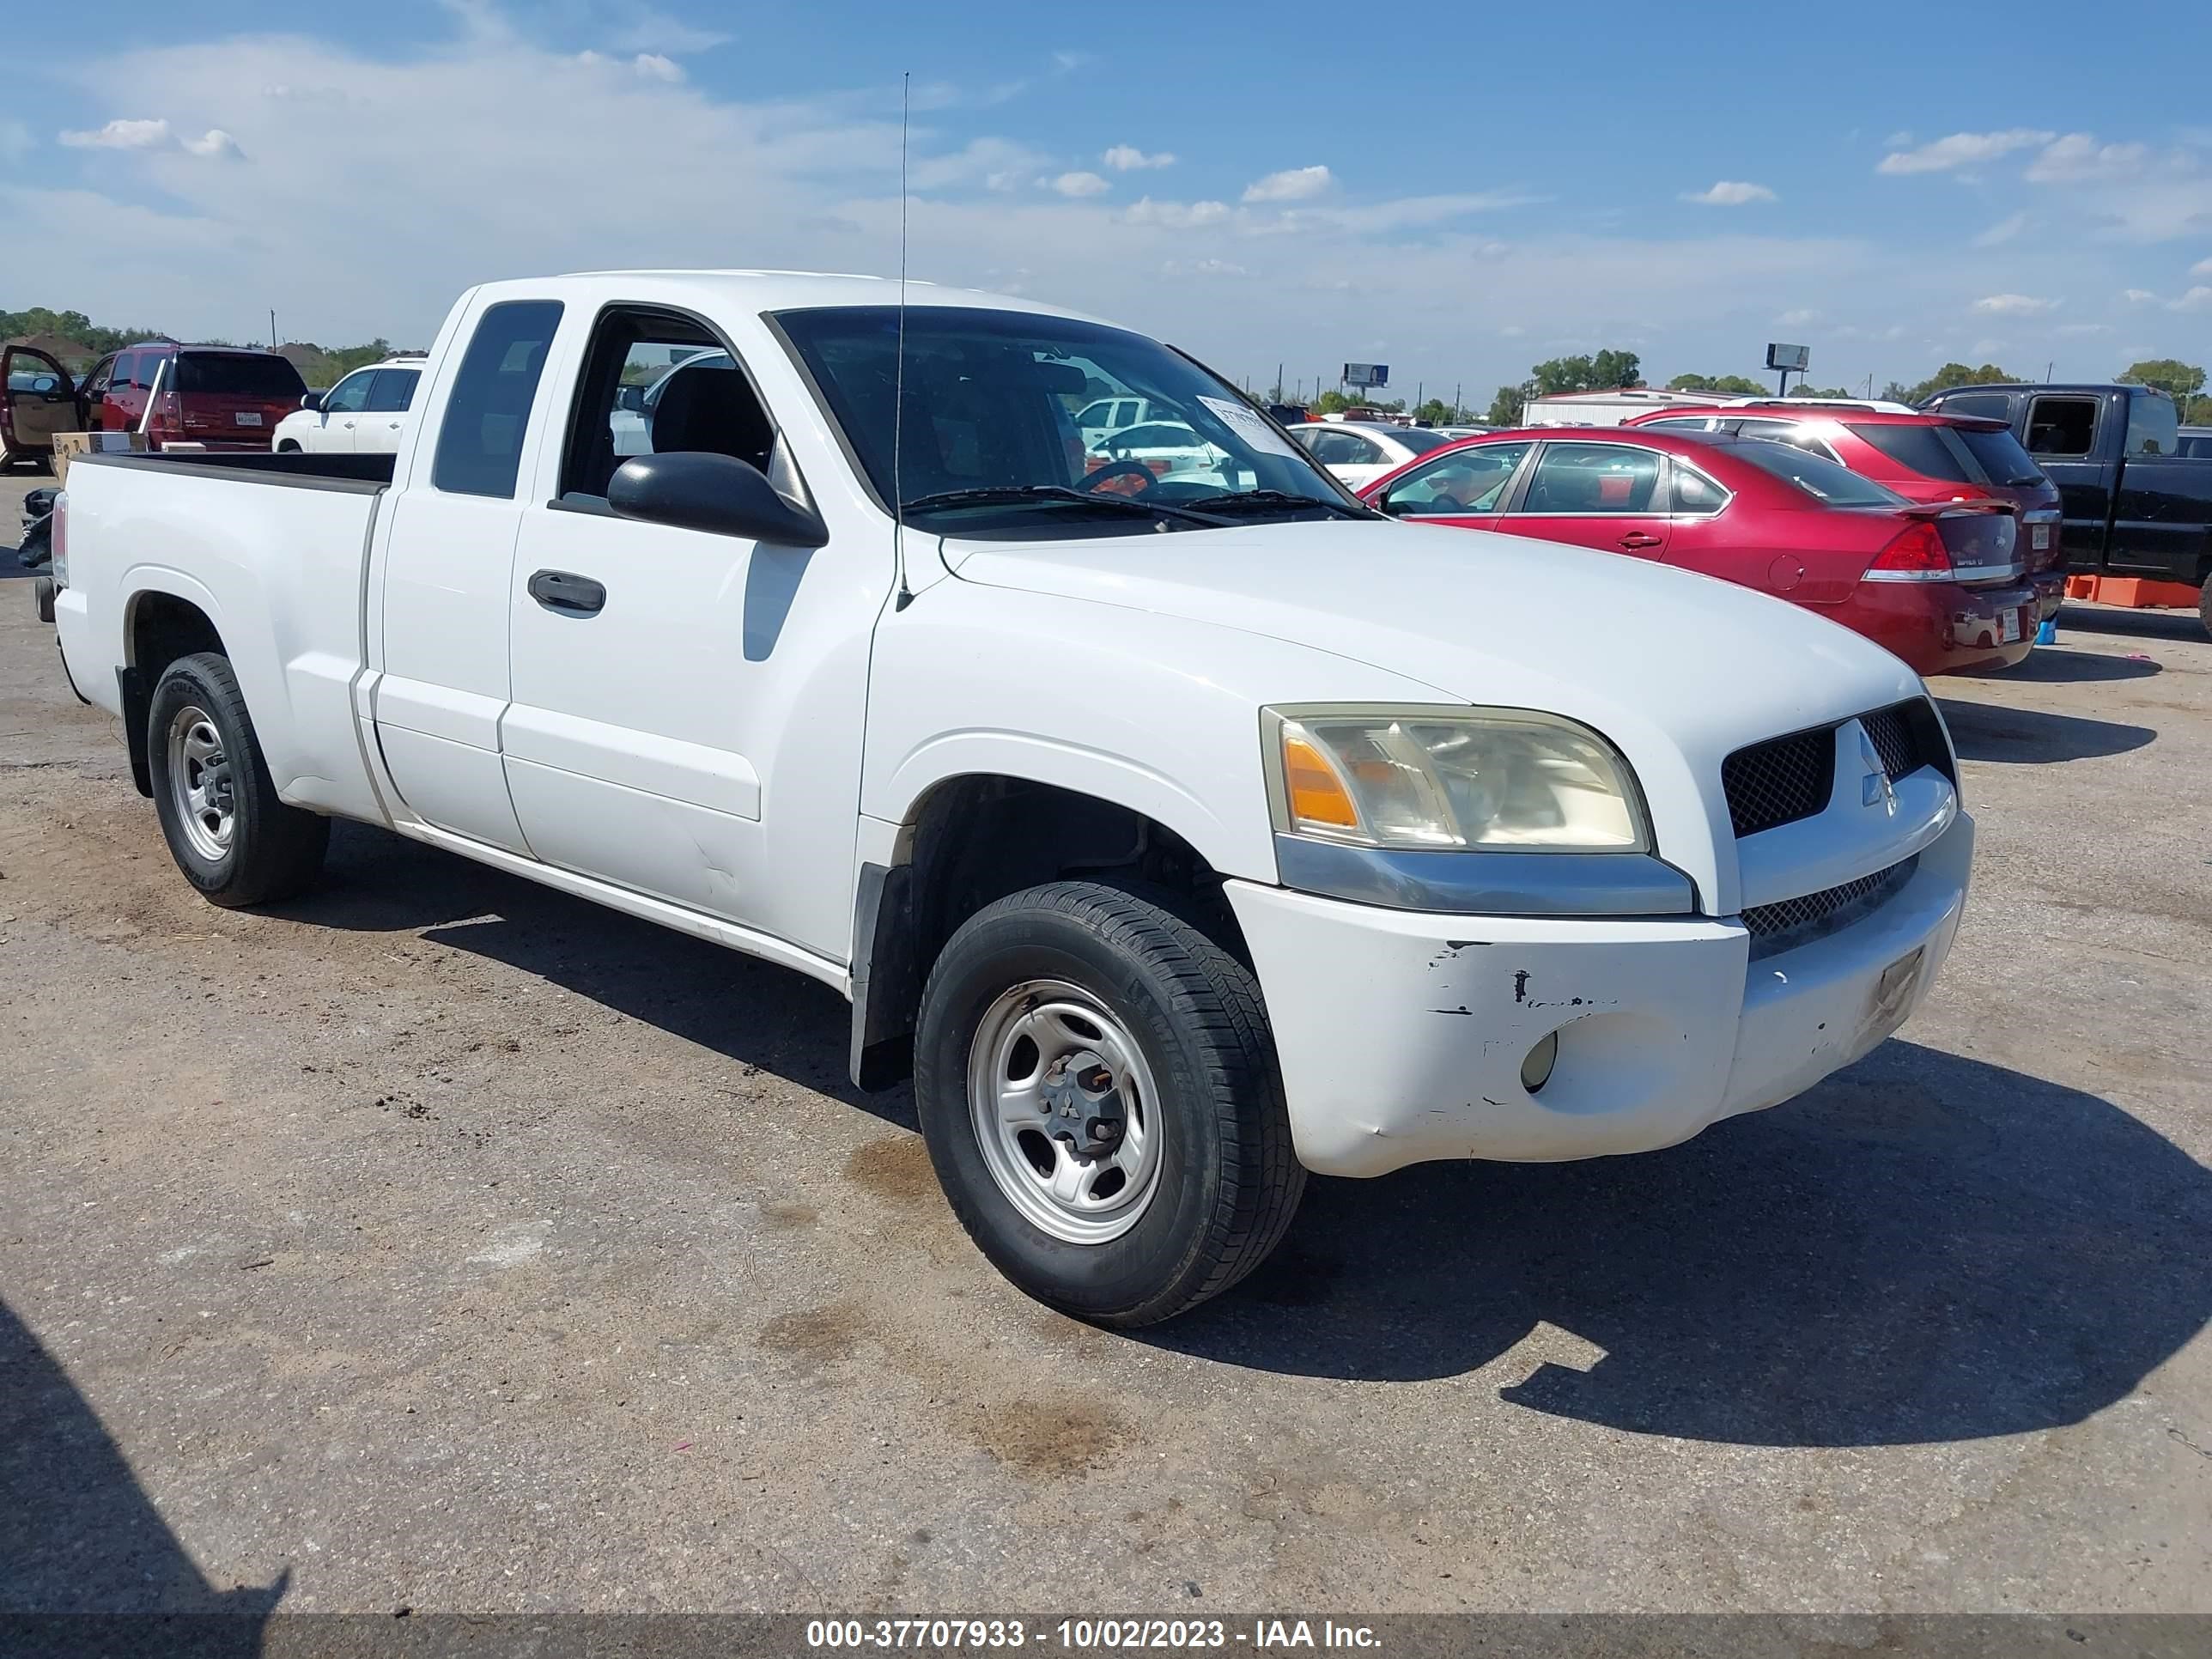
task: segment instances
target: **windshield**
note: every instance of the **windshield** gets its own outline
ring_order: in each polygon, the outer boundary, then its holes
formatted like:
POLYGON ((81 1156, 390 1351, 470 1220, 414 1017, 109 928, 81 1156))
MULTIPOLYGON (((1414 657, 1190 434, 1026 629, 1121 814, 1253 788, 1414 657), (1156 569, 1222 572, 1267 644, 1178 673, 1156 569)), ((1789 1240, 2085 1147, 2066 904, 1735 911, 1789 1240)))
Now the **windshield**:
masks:
MULTIPOLYGON (((1229 385, 1162 344, 1134 333, 1069 319, 969 307, 914 307, 904 314, 903 404, 897 398, 900 312, 887 306, 785 312, 775 319, 815 381, 879 500, 901 500, 915 516, 981 520, 1082 511, 1069 492, 1163 506, 1243 495, 1279 511, 1358 512, 1310 459, 1229 385), (1147 423, 1140 433, 1102 431, 1081 418, 1103 399, 1139 399, 1147 423), (894 427, 901 448, 894 483, 894 427)), ((1109 507, 1099 513, 1100 529, 1143 532, 1145 517, 1109 507)))
POLYGON ((2033 485, 2045 482, 2044 475, 2009 429, 1979 429, 1960 427, 1954 431, 1995 483, 2013 486, 2033 485))
POLYGON ((175 359, 176 391, 185 395, 215 395, 283 402, 296 401, 307 389, 298 371, 289 360, 274 355, 180 352, 175 359))
POLYGON ((1838 507, 1904 506, 1905 498, 1880 483, 1863 477, 1834 462, 1786 444, 1753 438, 1735 445, 1733 454, 1792 484, 1824 504, 1838 507))
POLYGON ((1425 453, 1455 440, 1449 433, 1431 428, 1394 428, 1389 434, 1395 441, 1415 454, 1425 453))
POLYGON ((1971 470, 1948 426, 1854 422, 1846 423, 1847 429, 1908 471, 1927 478, 1955 483, 1972 482, 1971 470))

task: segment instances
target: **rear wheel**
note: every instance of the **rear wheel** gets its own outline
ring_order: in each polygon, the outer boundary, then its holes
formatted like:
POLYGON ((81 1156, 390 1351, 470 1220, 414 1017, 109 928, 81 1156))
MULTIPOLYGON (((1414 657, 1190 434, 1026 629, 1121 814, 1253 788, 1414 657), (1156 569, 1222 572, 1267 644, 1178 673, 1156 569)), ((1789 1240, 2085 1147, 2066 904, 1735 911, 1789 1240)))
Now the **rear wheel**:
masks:
POLYGON ((326 817, 287 805, 279 799, 227 658, 202 652, 169 664, 155 688, 149 710, 148 752, 156 809, 173 858, 190 882, 214 903, 235 908, 282 900, 312 886, 320 872, 330 830, 326 817))
POLYGON ((2209 574, 2200 591, 2199 613, 2201 621, 2209 632, 2212 632, 2212 574, 2209 574))
POLYGON ((915 1093, 923 1135, 950 1204, 981 1249, 1018 1289, 1064 1312, 1103 1324, 1133 1328, 1170 1317, 1226 1289, 1264 1261, 1287 1228, 1303 1190, 1265 1012, 1251 973, 1197 929, 1143 895, 1091 883, 1061 882, 1031 889, 987 908, 959 928, 938 960, 924 994, 916 1044, 915 1093))
POLYGON ((290 440, 280 441, 276 447, 276 453, 302 453, 302 447, 298 441, 290 440))

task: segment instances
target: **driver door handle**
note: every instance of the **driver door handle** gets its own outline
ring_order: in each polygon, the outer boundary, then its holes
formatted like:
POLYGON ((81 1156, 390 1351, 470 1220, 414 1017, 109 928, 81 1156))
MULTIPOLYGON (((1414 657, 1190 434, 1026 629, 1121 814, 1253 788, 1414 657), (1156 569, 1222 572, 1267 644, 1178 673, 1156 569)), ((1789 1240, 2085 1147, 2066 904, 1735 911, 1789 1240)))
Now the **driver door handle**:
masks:
POLYGON ((1626 550, 1643 550, 1661 546, 1663 538, 1646 532, 1632 532, 1621 537, 1618 544, 1626 550))
POLYGON ((589 578, 567 572, 542 569, 530 576, 526 589, 540 606, 560 614, 581 617, 597 615, 605 605, 606 591, 603 585, 589 578))

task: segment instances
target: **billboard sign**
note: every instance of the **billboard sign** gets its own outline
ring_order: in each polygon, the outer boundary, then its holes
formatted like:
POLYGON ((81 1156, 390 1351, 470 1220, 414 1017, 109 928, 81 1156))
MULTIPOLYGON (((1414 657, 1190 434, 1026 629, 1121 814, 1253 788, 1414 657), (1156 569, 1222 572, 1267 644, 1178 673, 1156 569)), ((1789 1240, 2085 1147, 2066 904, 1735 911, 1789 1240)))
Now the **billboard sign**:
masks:
POLYGON ((1347 386, 1370 388, 1387 387, 1389 381, 1389 366, 1384 364, 1346 362, 1343 365, 1342 383, 1347 386))
POLYGON ((1771 370, 1784 370, 1802 374, 1808 370, 1809 363, 1809 348, 1803 344, 1770 343, 1766 347, 1766 367, 1771 370))

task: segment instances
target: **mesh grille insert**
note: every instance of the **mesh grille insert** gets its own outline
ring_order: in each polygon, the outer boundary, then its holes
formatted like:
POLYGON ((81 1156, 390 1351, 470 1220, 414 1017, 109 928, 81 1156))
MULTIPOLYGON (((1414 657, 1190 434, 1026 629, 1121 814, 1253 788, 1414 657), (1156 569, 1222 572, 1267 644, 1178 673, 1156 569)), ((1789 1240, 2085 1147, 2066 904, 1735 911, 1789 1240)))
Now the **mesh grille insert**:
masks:
POLYGON ((1869 913, 1908 881, 1917 866, 1917 854, 1884 871, 1821 891, 1744 910, 1742 918, 1752 936, 1752 955, 1754 959, 1792 947, 1847 925, 1869 913))
POLYGON ((1833 787, 1834 743, 1832 726, 1796 733, 1754 744, 1730 754, 1722 763, 1723 783, 1735 835, 1741 837, 1816 815, 1826 807, 1833 787))

